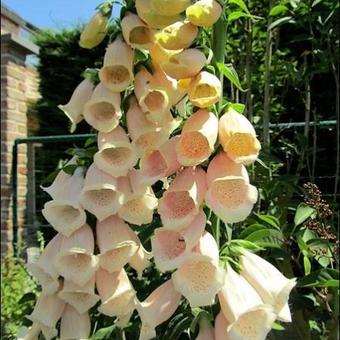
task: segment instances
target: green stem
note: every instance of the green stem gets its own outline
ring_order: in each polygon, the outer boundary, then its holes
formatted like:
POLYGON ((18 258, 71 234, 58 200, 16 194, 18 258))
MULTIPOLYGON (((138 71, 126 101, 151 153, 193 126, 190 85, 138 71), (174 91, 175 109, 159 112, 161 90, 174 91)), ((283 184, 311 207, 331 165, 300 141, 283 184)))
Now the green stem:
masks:
MULTIPOLYGON (((227 35, 227 24, 222 14, 217 22, 213 25, 212 40, 212 50, 214 55, 213 60, 214 64, 220 63, 224 64, 225 58, 226 43, 227 35)), ((221 94, 219 102, 217 108, 219 114, 222 107, 223 101, 223 73, 219 71, 218 67, 216 67, 216 74, 219 78, 221 83, 221 94)))

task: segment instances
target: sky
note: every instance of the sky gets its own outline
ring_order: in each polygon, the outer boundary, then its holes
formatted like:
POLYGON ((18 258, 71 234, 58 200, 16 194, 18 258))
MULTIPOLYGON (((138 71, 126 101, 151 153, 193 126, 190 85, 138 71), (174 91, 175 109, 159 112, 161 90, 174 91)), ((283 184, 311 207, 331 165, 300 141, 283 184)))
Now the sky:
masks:
MULTIPOLYGON (((93 14, 97 5, 102 1, 100 0, 5 0, 1 2, 24 19, 29 22, 42 29, 47 28, 57 30, 74 26, 79 23, 85 23, 93 14)), ((113 15, 118 14, 117 5, 113 11, 113 15)))

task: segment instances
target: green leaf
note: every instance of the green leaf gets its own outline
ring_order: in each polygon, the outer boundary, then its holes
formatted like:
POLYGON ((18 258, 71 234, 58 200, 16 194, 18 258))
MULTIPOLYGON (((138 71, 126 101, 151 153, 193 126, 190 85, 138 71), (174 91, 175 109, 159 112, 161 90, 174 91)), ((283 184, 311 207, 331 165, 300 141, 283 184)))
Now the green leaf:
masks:
POLYGON ((250 15, 250 13, 246 5, 243 0, 229 0, 228 4, 235 4, 239 7, 245 12, 250 15))
POLYGON ((311 271, 311 264, 309 259, 308 256, 304 256, 303 259, 304 267, 305 275, 309 275, 311 271))
POLYGON ((311 207, 304 203, 300 203, 298 207, 297 208, 295 215, 294 220, 295 227, 301 224, 305 221, 315 213, 315 209, 311 207))
POLYGON ((99 329, 91 338, 91 340, 97 340, 108 339, 112 339, 112 337, 110 337, 115 327, 114 325, 111 326, 99 329))
POLYGON ((262 221, 279 230, 280 230, 280 224, 279 220, 275 217, 271 215, 267 215, 257 214, 258 213, 254 214, 262 221))
POLYGON ((270 229, 261 229, 263 230, 258 230, 246 237, 246 240, 251 242, 255 242, 262 239, 267 237, 274 238, 275 238, 281 241, 282 239, 282 233, 276 230, 270 229))
POLYGON ((245 106, 244 104, 238 103, 230 103, 228 106, 232 108, 239 113, 243 114, 242 113, 244 112, 245 106))
POLYGON ((266 226, 263 225, 258 223, 256 223, 247 227, 241 232, 239 237, 242 239, 246 239, 249 235, 256 231, 261 230, 267 229, 266 226))
POLYGON ((67 165, 63 167, 63 171, 68 174, 70 175, 74 175, 73 174, 77 168, 78 166, 75 164, 69 164, 71 165, 67 165))
POLYGON ((243 92, 245 91, 242 87, 237 73, 233 66, 230 64, 227 65, 222 63, 217 63, 217 65, 219 69, 219 71, 233 83, 239 90, 243 92))
POLYGON ((285 330, 285 329, 281 324, 274 322, 272 325, 272 329, 274 330, 281 331, 285 330))
POLYGON ((248 17, 250 16, 246 13, 239 11, 233 11, 235 12, 231 12, 228 16, 228 19, 227 19, 229 23, 231 23, 242 17, 248 17))
POLYGON ((278 19, 269 25, 268 30, 268 31, 273 29, 277 27, 286 23, 295 23, 295 21, 292 16, 287 16, 278 19))
POLYGON ((339 287, 339 270, 324 268, 317 271, 313 272, 306 276, 300 279, 297 284, 298 287, 339 287))
POLYGON ((286 6, 282 5, 278 5, 274 7, 270 10, 269 16, 275 16, 281 14, 281 13, 286 11, 289 9, 286 6))

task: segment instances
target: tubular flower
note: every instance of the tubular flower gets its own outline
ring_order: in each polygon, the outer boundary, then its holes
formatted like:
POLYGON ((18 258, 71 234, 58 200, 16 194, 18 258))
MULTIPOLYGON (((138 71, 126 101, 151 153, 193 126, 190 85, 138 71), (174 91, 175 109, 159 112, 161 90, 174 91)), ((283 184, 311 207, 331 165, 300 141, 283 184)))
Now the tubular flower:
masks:
POLYGON ((183 51, 182 49, 178 50, 168 50, 162 47, 159 43, 155 42, 149 51, 153 64, 157 65, 161 65, 165 63, 174 55, 183 51))
POLYGON ((133 48, 137 48, 148 49, 153 46, 154 34, 152 30, 136 15, 130 12, 127 12, 121 22, 122 32, 124 38, 127 44, 128 44, 133 48))
POLYGON ((99 73, 99 77, 102 83, 110 90, 114 92, 120 92, 126 89, 130 84, 133 80, 133 50, 123 41, 121 37, 117 37, 116 40, 107 47, 106 52, 104 56, 104 63, 99 73))
POLYGON ((151 5, 151 0, 137 0, 135 1, 135 5, 137 12, 138 16, 152 28, 155 29, 159 29, 169 25, 175 22, 180 19, 180 15, 174 15, 170 16, 166 15, 161 15, 158 13, 152 10, 151 5))
POLYGON ((139 186, 152 185, 162 178, 167 177, 175 173, 181 166, 177 159, 176 147, 179 137, 175 136, 166 142, 156 150, 151 150, 143 155, 140 161, 140 170, 133 171, 131 176, 138 177, 132 179, 138 182, 134 186, 139 186))
POLYGON ((155 328, 159 325, 167 320, 173 315, 177 308, 181 298, 181 294, 176 291, 173 284, 172 280, 168 280, 157 288, 142 302, 137 302, 137 310, 141 319, 142 323, 141 331, 140 335, 139 340, 146 340, 153 339, 156 335, 155 328))
POLYGON ((129 264, 132 268, 136 270, 137 274, 137 277, 141 280, 143 272, 150 264, 150 260, 153 256, 151 252, 149 252, 146 250, 138 239, 139 243, 139 247, 137 251, 134 256, 130 259, 129 264))
POLYGON ((138 100, 138 102, 141 108, 146 114, 146 118, 150 121, 154 123, 160 122, 164 119, 164 115, 169 111, 170 105, 169 98, 165 88, 157 84, 150 73, 146 69, 142 69, 135 75, 135 94, 138 100))
POLYGON ((167 16, 174 16, 181 13, 182 12, 189 6, 190 6, 190 0, 178 0, 174 2, 173 0, 151 0, 150 2, 151 8, 154 12, 160 15, 167 16))
POLYGON ((104 16, 99 10, 91 19, 82 32, 80 38, 79 44, 82 48, 91 49, 99 45, 104 39, 107 33, 108 23, 108 16, 104 16))
POLYGON ((188 48, 192 44, 196 37, 198 33, 198 28, 189 22, 185 21, 178 21, 174 23, 162 29, 162 30, 155 34, 155 37, 158 43, 164 48, 170 50, 176 50, 188 48))
POLYGON ((133 144, 136 148, 137 153, 139 157, 149 150, 157 149, 163 144, 167 141, 172 131, 176 129, 179 125, 181 120, 173 118, 170 113, 165 122, 162 122, 162 125, 156 125, 147 120, 144 114, 137 103, 133 102, 131 106, 126 115, 127 120, 127 124, 129 135, 133 142, 133 144))
POLYGON ((58 297, 60 298, 77 310, 80 315, 86 312, 96 304, 99 300, 99 296, 94 293, 95 283, 95 277, 93 276, 84 286, 80 286, 72 282, 73 281, 64 280, 62 290, 58 293, 58 297))
POLYGON ((90 339, 91 324, 90 319, 88 312, 83 313, 81 314, 70 305, 66 305, 63 312, 61 319, 60 330, 60 340, 83 339, 90 339))
POLYGON ((114 177, 125 176, 127 175, 129 169, 132 169, 137 162, 137 155, 131 144, 129 139, 123 128, 118 126, 109 133, 104 133, 100 132, 98 135, 98 146, 99 150, 94 156, 94 164, 101 170, 105 172, 114 177))
POLYGON ((61 244, 60 250, 55 259, 55 265, 60 274, 64 277, 65 280, 69 280, 78 285, 81 286, 85 285, 93 276, 98 266, 98 258, 93 254, 94 250, 94 237, 91 228, 85 224, 84 226, 72 234, 69 238, 63 237, 61 244))
POLYGON ((217 139, 218 131, 218 119, 214 114, 203 109, 200 109, 193 114, 185 123, 178 143, 176 147, 178 160, 183 166, 193 166, 198 165, 209 158, 210 154, 214 151, 214 145, 217 139))
POLYGON ((178 80, 187 78, 191 78, 197 75, 203 68, 207 61, 204 53, 197 49, 190 48, 180 52, 172 55, 164 62, 161 65, 162 68, 167 75, 173 78, 178 80))
POLYGON ((59 274, 54 264, 54 260, 59 251, 61 246, 62 236, 58 233, 47 245, 37 261, 27 264, 27 268, 32 275, 38 280, 42 287, 42 293, 46 295, 50 295, 56 293, 58 290, 60 285, 58 280, 59 274))
POLYGON ((193 247, 194 247, 202 235, 204 231, 206 223, 206 216, 202 210, 188 226, 180 231, 174 231, 162 228, 156 229, 154 235, 151 240, 152 248, 157 269, 163 272, 177 268, 187 259, 191 252, 193 247))
POLYGON ((191 307, 195 307, 212 305, 214 303, 216 295, 223 285, 224 278, 222 269, 216 266, 211 259, 211 258, 205 255, 193 254, 172 274, 172 279, 176 290, 183 294, 189 302, 191 307))
POLYGON ((264 303, 269 304, 273 307, 278 319, 284 322, 291 322, 291 315, 288 304, 289 294, 296 284, 296 278, 290 279, 286 278, 279 270, 267 261, 257 255, 243 249, 243 255, 241 258, 241 264, 242 268, 241 275, 253 286, 264 302, 264 303))
POLYGON ((275 315, 270 305, 264 305, 260 297, 252 286, 240 275, 235 272, 229 265, 226 272, 224 285, 218 295, 221 308, 225 318, 228 322, 227 331, 231 338, 240 339, 249 339, 254 337, 256 339, 265 339, 275 319, 275 315))
POLYGON ((205 71, 201 71, 196 77, 192 79, 188 89, 188 95, 189 99, 193 105, 202 108, 206 108, 218 102, 221 96, 221 84, 218 78, 214 75, 205 71))
POLYGON ((117 179, 98 169, 94 163, 89 168, 86 175, 83 189, 80 195, 80 202, 85 209, 96 216, 99 221, 102 221, 113 214, 117 213, 122 204, 122 194, 117 191, 117 179))
POLYGON ((122 206, 118 211, 118 215, 124 220, 130 223, 137 225, 147 224, 152 222, 153 214, 158 205, 158 200, 155 195, 151 187, 147 187, 143 186, 142 190, 134 191, 131 187, 129 178, 133 172, 130 172, 129 177, 119 177, 119 190, 124 193, 124 202, 122 206))
POLYGON ((41 330, 38 324, 37 323, 33 323, 29 328, 25 326, 21 327, 17 333, 17 340, 34 340, 39 339, 39 335, 41 331, 41 330))
POLYGON ((207 172, 207 177, 208 189, 205 197, 206 203, 214 212, 218 216, 226 223, 235 223, 245 220, 251 212, 253 207, 257 200, 258 195, 256 187, 249 184, 249 178, 246 169, 243 165, 234 163, 224 152, 219 152, 210 163, 207 172))
POLYGON ((121 101, 120 94, 111 91, 105 87, 103 83, 99 83, 96 87, 92 95, 90 100, 86 103, 84 111, 84 117, 88 124, 90 125, 98 131, 107 133, 111 131, 118 126, 120 119, 122 115, 120 107, 121 101))
POLYGON ((199 212, 200 206, 202 204, 206 190, 206 174, 203 169, 199 167, 194 168, 185 168, 181 173, 177 174, 175 178, 163 196, 159 201, 158 209, 164 228, 175 230, 181 229, 190 224, 199 212))
MULTIPOLYGON (((52 185, 46 188, 41 187, 45 191, 50 194, 53 200, 45 203, 42 213, 45 218, 54 228, 55 230, 68 237, 86 223, 86 214, 80 205, 79 200, 79 196, 84 184, 84 169, 78 166, 72 175, 68 175, 61 169, 52 185)), ((76 163, 75 158, 66 164, 68 165, 76 163)))
POLYGON ((189 6, 186 10, 186 16, 189 21, 194 25, 201 27, 208 27, 213 25, 220 17, 222 12, 222 8, 218 2, 214 0, 200 0, 189 6))
POLYGON ((99 258, 100 260, 99 265, 104 269, 111 273, 112 272, 121 270, 129 261, 138 249, 138 245, 131 236, 132 231, 127 224, 117 216, 113 215, 104 220, 105 221, 97 222, 96 228, 97 242, 100 252, 99 258))
POLYGON ((56 329, 56 324, 60 318, 62 314, 65 307, 65 302, 59 299, 57 295, 43 295, 42 293, 39 297, 33 311, 27 318, 32 321, 35 327, 40 328, 43 334, 46 339, 51 339, 55 337, 58 333, 56 329))
POLYGON ((96 274, 96 285, 99 295, 101 299, 101 304, 98 308, 98 311, 103 314, 113 317, 113 316, 120 317, 127 315, 135 309, 135 292, 124 269, 116 272, 110 273, 103 269, 99 268, 96 274))
POLYGON ((252 163, 257 159, 261 146, 256 136, 255 130, 247 118, 243 115, 230 108, 220 119, 219 124, 219 136, 220 142, 224 150, 233 161, 237 163, 241 163, 245 165, 248 165, 252 163))
POLYGON ((93 83, 89 79, 84 79, 76 88, 73 93, 68 103, 64 105, 59 105, 58 108, 63 111, 72 123, 71 128, 71 132, 75 131, 77 123, 78 123, 83 119, 82 114, 83 116, 84 107, 87 101, 90 100, 94 87, 93 83))
POLYGON ((214 333, 214 329, 208 319, 202 316, 199 322, 199 333, 195 340, 215 340, 214 333))

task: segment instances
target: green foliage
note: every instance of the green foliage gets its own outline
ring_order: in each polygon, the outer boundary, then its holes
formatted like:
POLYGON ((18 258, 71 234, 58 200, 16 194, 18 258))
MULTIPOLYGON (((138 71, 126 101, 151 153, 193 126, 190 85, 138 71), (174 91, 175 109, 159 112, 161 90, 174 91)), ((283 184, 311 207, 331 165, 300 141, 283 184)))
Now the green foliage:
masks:
POLYGON ((16 335, 19 328, 23 325, 29 325, 31 322, 24 317, 32 312, 36 299, 36 284, 31 278, 24 266, 24 261, 10 257, 8 257, 2 260, 1 266, 2 270, 1 277, 1 339, 13 339, 16 335))

